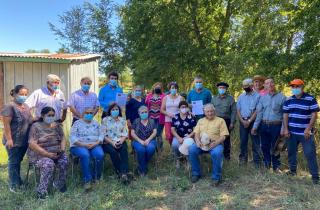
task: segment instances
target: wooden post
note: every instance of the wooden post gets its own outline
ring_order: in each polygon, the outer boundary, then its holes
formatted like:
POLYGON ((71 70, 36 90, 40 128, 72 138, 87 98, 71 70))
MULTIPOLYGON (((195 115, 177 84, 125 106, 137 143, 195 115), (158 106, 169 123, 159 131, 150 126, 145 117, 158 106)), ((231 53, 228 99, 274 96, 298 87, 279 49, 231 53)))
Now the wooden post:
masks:
MULTIPOLYGON (((4 71, 3 62, 0 62, 0 109, 1 111, 4 105, 4 71)), ((0 114, 0 128, 4 127, 2 125, 2 118, 0 114)))

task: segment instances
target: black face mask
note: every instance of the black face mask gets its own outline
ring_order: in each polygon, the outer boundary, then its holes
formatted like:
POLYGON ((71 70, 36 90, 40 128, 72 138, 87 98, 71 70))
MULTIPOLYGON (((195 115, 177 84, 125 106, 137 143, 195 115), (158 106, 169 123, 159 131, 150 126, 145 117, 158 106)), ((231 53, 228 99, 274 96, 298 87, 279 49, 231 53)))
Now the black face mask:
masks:
POLYGON ((246 93, 248 93, 252 91, 252 88, 250 87, 246 87, 248 88, 242 88, 244 89, 246 93))
POLYGON ((162 92, 160 88, 155 88, 154 91, 156 94, 161 94, 161 92, 162 92))

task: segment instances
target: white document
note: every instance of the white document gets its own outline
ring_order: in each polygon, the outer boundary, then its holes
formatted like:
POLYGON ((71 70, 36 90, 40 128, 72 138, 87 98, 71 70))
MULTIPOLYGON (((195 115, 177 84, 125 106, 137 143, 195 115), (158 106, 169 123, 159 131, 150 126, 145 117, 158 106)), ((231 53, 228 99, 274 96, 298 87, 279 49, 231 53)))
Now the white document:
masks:
POLYGON ((117 93, 116 98, 116 102, 120 107, 124 107, 126 105, 127 99, 127 94, 123 93, 117 93))
POLYGON ((201 100, 197 100, 199 101, 192 101, 192 113, 195 115, 202 115, 204 114, 203 107, 203 101, 201 100))

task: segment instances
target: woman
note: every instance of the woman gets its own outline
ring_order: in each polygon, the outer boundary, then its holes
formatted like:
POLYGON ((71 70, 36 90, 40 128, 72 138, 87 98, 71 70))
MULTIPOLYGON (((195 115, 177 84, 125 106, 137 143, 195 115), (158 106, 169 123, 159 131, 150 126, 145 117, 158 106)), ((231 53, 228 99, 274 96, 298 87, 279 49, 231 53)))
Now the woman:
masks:
POLYGON ((171 146, 173 135, 172 137, 171 129, 172 119, 179 111, 178 104, 179 106, 180 101, 182 101, 182 97, 177 93, 178 87, 177 83, 175 82, 171 82, 168 86, 170 93, 170 94, 164 97, 162 102, 161 109, 161 113, 165 115, 165 130, 166 138, 170 144, 171 146))
POLYGON ((70 136, 70 153, 75 156, 80 158, 81 168, 83 176, 84 185, 84 189, 87 191, 91 189, 91 182, 96 180, 100 180, 102 172, 102 166, 104 157, 104 153, 102 148, 100 144, 103 142, 103 135, 100 134, 100 126, 98 122, 93 119, 95 114, 95 108, 86 108, 82 114, 81 119, 77 120, 73 125, 71 129, 70 136), (91 157, 94 161, 94 172, 90 168, 90 161, 91 157))
POLYGON ((132 139, 130 132, 133 122, 138 118, 139 118, 138 110, 141 106, 145 105, 145 101, 142 97, 142 90, 141 86, 138 85, 133 88, 132 97, 127 103, 126 106, 126 113, 127 123, 129 130, 129 138, 132 139))
POLYGON ((158 82, 153 85, 152 89, 152 93, 148 94, 145 102, 148 108, 149 112, 150 119, 153 119, 156 125, 157 131, 157 137, 159 141, 160 150, 163 147, 162 134, 164 126, 164 116, 161 112, 161 106, 163 99, 166 96, 163 92, 163 88, 162 83, 158 82))
POLYGON ((181 101, 179 104, 179 113, 175 115, 175 116, 172 120, 172 126, 171 130, 174 137, 173 136, 172 148, 176 161, 176 168, 180 168, 180 157, 179 146, 183 143, 185 139, 194 137, 194 133, 193 130, 196 125, 196 118, 191 114, 188 105, 189 104, 185 101, 181 101))
POLYGON ((28 132, 30 125, 32 122, 32 118, 29 107, 24 103, 26 99, 28 94, 28 90, 25 86, 21 85, 17 85, 9 94, 13 97, 13 101, 6 105, 4 107, 0 114, 3 116, 4 131, 3 140, 3 144, 5 145, 8 155, 8 163, 9 185, 9 190, 15 193, 22 184, 20 173, 21 163, 28 147, 28 132))
POLYGON ((103 119, 101 127, 101 132, 104 137, 104 141, 103 148, 104 152, 109 153, 111 159, 116 172, 120 177, 122 184, 129 184, 128 173, 128 155, 126 139, 128 138, 128 133, 125 120, 122 116, 120 106, 114 103, 109 106, 107 113, 107 117, 103 119))
POLYGON ((66 141, 64 136, 63 129, 61 124, 55 122, 55 110, 51 107, 44 107, 41 111, 41 116, 38 121, 34 123, 31 127, 29 135, 29 152, 28 150, 29 161, 36 164, 36 165, 40 170, 40 180, 39 184, 37 188, 37 192, 38 198, 43 199, 47 198, 48 188, 54 172, 54 168, 57 167, 59 172, 58 178, 53 182, 53 186, 61 192, 65 192, 67 190, 66 185, 67 165, 68 161, 65 152, 66 141))
POLYGON ((139 113, 140 118, 136 119, 132 126, 132 130, 131 130, 134 141, 132 143, 133 148, 137 154, 138 162, 139 166, 138 167, 138 172, 141 176, 145 176, 147 173, 147 166, 152 157, 155 152, 157 145, 155 138, 157 134, 157 132, 154 121, 153 120, 148 118, 148 108, 145 106, 141 106, 138 111, 139 113))

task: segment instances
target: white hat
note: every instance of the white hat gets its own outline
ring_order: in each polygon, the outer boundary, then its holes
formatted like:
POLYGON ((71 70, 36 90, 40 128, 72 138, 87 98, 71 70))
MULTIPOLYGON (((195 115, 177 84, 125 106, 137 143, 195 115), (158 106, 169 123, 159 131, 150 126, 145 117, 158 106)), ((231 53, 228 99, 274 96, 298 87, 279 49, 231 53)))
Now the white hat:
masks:
POLYGON ((253 80, 250 78, 246 78, 248 79, 243 80, 242 85, 245 86, 249 85, 253 85, 253 80))
POLYGON ((188 155, 188 150, 191 145, 194 144, 194 140, 191 138, 185 138, 183 142, 179 147, 180 154, 181 153, 184 155, 188 155))
POLYGON ((201 143, 203 146, 201 148, 202 150, 207 151, 211 148, 209 146, 211 142, 209 137, 207 133, 203 132, 202 134, 201 132, 201 140, 200 138, 201 143))

